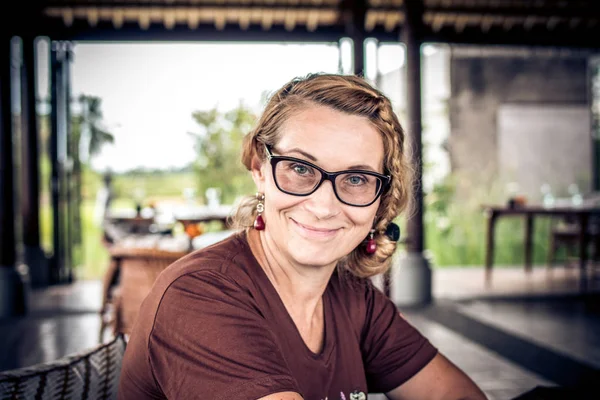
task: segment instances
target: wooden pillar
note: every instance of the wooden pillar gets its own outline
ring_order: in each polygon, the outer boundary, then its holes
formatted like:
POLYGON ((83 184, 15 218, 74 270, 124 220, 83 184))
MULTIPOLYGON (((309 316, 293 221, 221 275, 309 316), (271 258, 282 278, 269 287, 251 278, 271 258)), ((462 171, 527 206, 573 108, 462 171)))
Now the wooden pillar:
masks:
POLYGON ((592 191, 600 191, 600 57, 592 58, 588 66, 589 74, 590 78, 588 82, 590 89, 589 93, 591 112, 592 161, 592 191))
POLYGON ((0 33, 0 318, 25 314, 25 303, 24 286, 20 276, 16 270, 16 245, 14 206, 14 170, 11 97, 11 36, 0 33))
POLYGON ((65 49, 64 42, 53 41, 51 48, 51 124, 50 147, 51 169, 51 186, 53 233, 53 254, 50 272, 50 279, 52 283, 61 283, 65 281, 65 272, 68 267, 68 255, 66 248, 68 244, 66 232, 67 210, 65 199, 66 190, 64 176, 64 167, 67 160, 67 146, 65 88, 65 73, 64 69, 65 49))
POLYGON ((353 75, 364 76, 365 70, 365 61, 364 42, 366 37, 365 26, 365 22, 367 6, 366 0, 348 0, 343 3, 346 10, 346 32, 353 42, 353 75))
POLYGON ((422 253, 424 246, 423 222, 422 155, 422 121, 421 98, 421 42, 419 35, 422 23, 422 3, 418 0, 405 0, 405 22, 402 32, 402 39, 406 47, 406 80, 407 102, 407 118, 406 129, 409 137, 408 141, 412 147, 413 159, 413 165, 415 169, 415 190, 414 194, 415 208, 407 222, 407 233, 409 240, 407 248, 409 252, 422 253))
POLYGON ((365 59, 364 48, 364 36, 354 36, 353 39, 353 58, 354 74, 363 77, 365 76, 365 64, 364 57, 365 59))
POLYGON ((66 239, 65 254, 66 259, 64 281, 69 283, 73 281, 74 277, 73 272, 74 265, 75 229, 74 218, 75 220, 75 204, 76 196, 74 195, 73 162, 73 143, 71 119, 71 63, 73 56, 73 43, 67 40, 64 44, 63 73, 63 93, 64 115, 63 121, 64 125, 65 145, 64 175, 65 189, 65 205, 66 209, 65 234, 66 239))
MULTIPOLYGON (((592 190, 600 193, 600 138, 593 139, 593 164, 592 169, 593 167, 593 185, 592 190)), ((598 132, 597 135, 600 136, 600 132, 598 132)), ((600 127, 597 129, 600 130, 600 127)))
POLYGON ((70 130, 70 70, 69 65, 72 55, 72 46, 70 42, 53 41, 51 52, 51 129, 50 152, 52 168, 51 177, 52 206, 53 210, 53 234, 54 252, 50 270, 50 278, 53 283, 67 283, 73 281, 72 261, 73 263, 72 253, 73 209, 70 203, 72 196, 71 192, 73 186, 71 177, 72 167, 71 155, 69 150, 70 130))
POLYGON ((16 245, 14 211, 14 184, 13 179, 14 169, 13 154, 11 96, 10 86, 11 84, 10 63, 11 57, 11 48, 10 37, 0 36, 0 265, 11 268, 14 267, 16 260, 16 245))
POLYGON ((392 268, 390 287, 391 291, 390 296, 396 305, 402 306, 409 305, 426 304, 431 302, 431 270, 428 259, 424 257, 423 212, 422 164, 421 79, 421 53, 420 55, 423 7, 422 0, 404 0, 404 8, 405 20, 402 29, 402 39, 406 47, 406 67, 407 113, 405 127, 407 134, 406 143, 412 147, 412 162, 415 172, 414 211, 408 215, 407 226, 407 252, 399 256, 392 268))
POLYGON ((39 134, 36 107, 35 41, 35 37, 23 35, 22 40, 21 93, 21 175, 21 202, 20 206, 22 219, 22 238, 24 246, 24 261, 28 268, 32 287, 45 287, 48 283, 48 273, 46 259, 40 244, 40 191, 39 178, 40 174, 39 153, 39 134))

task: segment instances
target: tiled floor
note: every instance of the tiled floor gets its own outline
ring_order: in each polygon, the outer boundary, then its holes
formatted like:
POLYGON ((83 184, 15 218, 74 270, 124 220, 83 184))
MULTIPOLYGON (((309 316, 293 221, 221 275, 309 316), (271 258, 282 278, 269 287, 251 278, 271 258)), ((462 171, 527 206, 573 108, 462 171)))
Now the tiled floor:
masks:
MULTIPOLYGON (((433 287, 436 301, 430 307, 402 309, 403 313, 422 332, 452 361, 474 379, 491 399, 511 399, 537 386, 554 386, 565 376, 576 379, 579 372, 596 377, 600 366, 600 313, 596 288, 588 291, 582 303, 577 273, 565 274, 558 269, 549 280, 544 269, 536 268, 528 278, 521 268, 499 268, 495 270, 492 288, 485 288, 482 269, 457 268, 435 270, 433 287), (539 367, 539 361, 554 365, 539 367)), ((30 311, 26 318, 0 321, 0 371, 52 360, 97 345, 100 321, 96 311, 100 308, 101 286, 99 281, 81 281, 71 286, 58 286, 34 293, 29 297, 30 311)))
POLYGON ((55 286, 42 291, 32 293, 28 298, 29 310, 27 317, 0 320, 0 370, 11 369, 53 360, 78 351, 92 347, 98 344, 98 334, 100 326, 100 321, 98 314, 101 302, 101 283, 97 281, 81 281, 72 286, 55 286))
POLYGON ((578 294, 582 292, 582 281, 586 292, 600 292, 600 267, 596 268, 595 273, 588 271, 583 282, 578 268, 571 268, 555 267, 550 270, 544 266, 533 266, 531 273, 526 273, 523 266, 502 266, 493 268, 490 286, 486 285, 485 276, 485 269, 481 267, 468 267, 434 268, 432 276, 432 290, 435 298, 452 299, 512 297, 516 296, 525 297, 578 294))
POLYGON ((420 331, 450 360, 469 375, 487 395, 490 400, 511 399, 538 386, 552 386, 556 383, 547 380, 540 376, 526 370, 462 336, 438 323, 432 321, 422 315, 417 311, 402 311, 408 320, 420 331))
POLYGON ((461 302, 457 306, 459 311, 480 321, 531 341, 560 353, 600 368, 600 305, 597 297, 595 302, 574 301, 574 299, 562 298, 518 302, 514 301, 485 301, 477 300, 461 302))

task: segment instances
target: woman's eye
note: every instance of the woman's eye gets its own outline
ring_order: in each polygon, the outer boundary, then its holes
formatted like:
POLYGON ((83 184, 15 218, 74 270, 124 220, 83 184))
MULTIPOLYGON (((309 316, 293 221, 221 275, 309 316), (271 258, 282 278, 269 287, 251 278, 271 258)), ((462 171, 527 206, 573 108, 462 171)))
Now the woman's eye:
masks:
POLYGON ((298 164, 297 164, 292 167, 295 172, 301 175, 304 175, 310 172, 308 167, 304 165, 298 164))
POLYGON ((360 176, 351 176, 346 180, 352 185, 359 185, 364 184, 367 182, 365 178, 360 176))

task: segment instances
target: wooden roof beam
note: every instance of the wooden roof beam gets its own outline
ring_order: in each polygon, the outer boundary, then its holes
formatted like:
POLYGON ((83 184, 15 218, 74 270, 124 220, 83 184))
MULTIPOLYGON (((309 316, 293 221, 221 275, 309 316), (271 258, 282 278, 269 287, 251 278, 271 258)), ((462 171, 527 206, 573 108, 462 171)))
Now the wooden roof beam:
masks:
POLYGON ((42 2, 41 9, 58 8, 72 8, 72 9, 93 7, 100 8, 140 8, 175 9, 206 8, 215 9, 219 8, 228 9, 271 9, 275 10, 280 9, 322 9, 339 8, 342 0, 333 0, 297 1, 289 0, 284 2, 275 0, 271 1, 256 2, 227 0, 225 1, 212 0, 210 1, 194 2, 190 1, 155 2, 151 1, 60 1, 42 2))
POLYGON ((502 7, 425 7, 425 13, 443 14, 448 13, 464 15, 473 15, 478 16, 487 15, 499 17, 524 17, 531 16, 543 18, 549 18, 553 17, 564 18, 579 18, 600 17, 600 2, 595 2, 586 7, 552 8, 530 7, 526 8, 502 7))
POLYGON ((265 30, 270 29, 274 24, 285 26, 287 30, 292 30, 298 25, 306 25, 309 31, 314 31, 319 26, 336 24, 339 13, 338 9, 312 9, 304 8, 300 10, 296 8, 281 9, 237 8, 180 8, 176 9, 160 8, 112 8, 80 7, 73 9, 67 7, 47 9, 45 14, 50 17, 61 18, 66 27, 71 26, 75 19, 86 20, 92 27, 97 25, 99 21, 111 21, 114 27, 118 29, 126 22, 137 22, 142 30, 146 30, 152 23, 162 23, 168 30, 179 24, 187 25, 191 29, 195 29, 201 24, 213 24, 217 30, 221 30, 229 23, 238 24, 243 29, 247 29, 250 24, 260 25, 265 30))

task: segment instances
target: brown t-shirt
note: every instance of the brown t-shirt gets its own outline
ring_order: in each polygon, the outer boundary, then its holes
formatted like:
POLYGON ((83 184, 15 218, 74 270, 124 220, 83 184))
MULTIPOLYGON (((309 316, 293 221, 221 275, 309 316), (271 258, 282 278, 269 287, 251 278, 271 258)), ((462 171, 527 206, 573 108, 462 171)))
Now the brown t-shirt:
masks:
POLYGON ((299 392, 304 399, 365 400, 367 392, 387 392, 402 384, 426 365, 438 351, 399 314, 393 303, 367 280, 333 274, 323 296, 325 327, 324 343, 321 353, 315 354, 307 347, 275 289, 251 252, 244 233, 240 233, 210 247, 186 256, 169 267, 161 274, 142 306, 127 347, 123 363, 119 391, 119 399, 255 399, 274 393, 286 391, 299 392))

